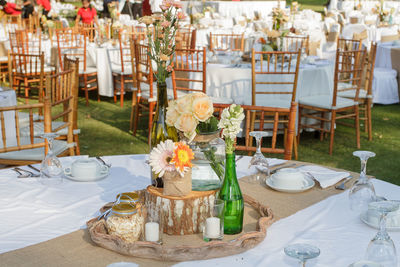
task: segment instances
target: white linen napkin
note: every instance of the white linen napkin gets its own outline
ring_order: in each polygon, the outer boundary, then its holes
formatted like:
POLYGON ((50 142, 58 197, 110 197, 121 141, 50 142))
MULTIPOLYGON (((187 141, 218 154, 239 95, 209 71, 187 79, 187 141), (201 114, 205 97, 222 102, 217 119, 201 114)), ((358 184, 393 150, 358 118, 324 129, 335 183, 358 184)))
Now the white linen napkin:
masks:
MULTIPOLYGON (((251 166, 251 168, 249 168, 250 161, 252 157, 250 156, 245 156, 241 158, 238 157, 242 157, 240 156, 236 156, 236 159, 239 159, 236 163, 236 169, 237 177, 239 178, 257 173, 258 171, 255 166, 251 166)), ((270 167, 288 162, 285 160, 274 158, 267 158, 270 167)))
POLYGON ((315 165, 307 165, 305 166, 299 167, 298 170, 304 173, 308 173, 313 176, 313 178, 319 182, 322 188, 326 188, 335 184, 345 178, 351 175, 350 174, 349 172, 338 172, 330 169, 315 165))

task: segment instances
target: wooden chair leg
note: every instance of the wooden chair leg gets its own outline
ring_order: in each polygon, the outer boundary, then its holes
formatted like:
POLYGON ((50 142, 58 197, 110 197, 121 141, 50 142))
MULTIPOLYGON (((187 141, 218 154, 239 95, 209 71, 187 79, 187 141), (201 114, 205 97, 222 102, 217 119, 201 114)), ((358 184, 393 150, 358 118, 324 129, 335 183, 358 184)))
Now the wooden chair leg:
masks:
POLYGON ((151 132, 153 120, 153 112, 155 104, 155 102, 150 102, 149 105, 149 114, 148 131, 148 136, 149 143, 150 145, 151 136, 151 132))
POLYGON ((297 137, 295 138, 293 138, 293 147, 295 160, 298 160, 298 148, 297 141, 297 137))
POLYGON ((121 108, 123 108, 124 100, 124 77, 125 76, 121 75, 121 81, 120 88, 121 86, 120 95, 120 104, 121 108))
POLYGON ((25 99, 25 103, 28 104, 29 104, 29 99, 28 101, 29 95, 29 90, 28 92, 29 88, 28 85, 28 81, 25 77, 24 80, 24 85, 25 89, 24 87, 25 99))
POLYGON ((88 93, 88 89, 87 85, 88 87, 87 80, 87 74, 85 74, 83 75, 84 83, 84 90, 85 92, 86 106, 90 105, 89 104, 89 100, 88 102, 89 97, 88 93))
POLYGON ((135 109, 134 126, 133 133, 134 137, 136 134, 139 118, 140 107, 139 106, 140 101, 140 97, 138 97, 137 102, 135 109))
POLYGON ((357 104, 354 108, 355 112, 355 122, 356 134, 356 138, 357 148, 360 149, 360 131, 359 114, 359 107, 357 104))
MULTIPOLYGON (((322 131, 320 131, 320 141, 323 141, 324 137, 324 132, 322 131)), ((324 120, 321 120, 320 124, 320 128, 323 129, 324 129, 324 120)), ((325 113, 323 110, 321 113, 321 118, 324 118, 325 117, 325 113)))
POLYGON ((137 102, 137 91, 134 91, 132 97, 131 113, 130 116, 130 125, 129 130, 132 131, 133 131, 134 120, 135 116, 134 118, 137 102))
POLYGON ((368 140, 371 141, 372 141, 372 108, 372 100, 373 99, 369 98, 367 100, 366 106, 367 104, 366 111, 366 119, 368 126, 368 140))
POLYGON ((114 103, 118 102, 117 101, 117 92, 116 81, 116 77, 114 76, 112 77, 113 81, 114 93, 114 103))
POLYGON ((74 135, 74 141, 76 144, 75 151, 75 155, 80 155, 80 146, 79 141, 79 137, 76 133, 76 135, 74 135))
POLYGON ((302 109, 299 105, 298 110, 298 125, 297 134, 296 136, 297 142, 295 143, 299 144, 300 140, 300 134, 302 127, 302 122, 301 124, 302 116, 302 109))
POLYGON ((331 117, 330 134, 330 139, 329 150, 329 154, 332 155, 333 149, 334 139, 335 127, 336 115, 336 111, 332 111, 331 117))

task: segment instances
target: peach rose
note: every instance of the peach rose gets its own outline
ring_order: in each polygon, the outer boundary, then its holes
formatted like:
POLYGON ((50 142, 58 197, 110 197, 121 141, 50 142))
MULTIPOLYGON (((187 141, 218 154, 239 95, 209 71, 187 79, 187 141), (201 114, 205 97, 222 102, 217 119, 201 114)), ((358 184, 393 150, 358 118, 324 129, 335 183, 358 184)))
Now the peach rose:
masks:
POLYGON ((145 16, 141 18, 140 17, 139 22, 146 24, 147 25, 153 24, 152 23, 154 22, 153 17, 149 16, 145 16))
POLYGON ((176 109, 179 113, 183 114, 184 113, 191 113, 192 111, 192 102, 191 95, 189 94, 186 95, 181 97, 176 100, 176 109))
POLYGON ((193 113, 194 117, 198 120, 202 122, 203 122, 210 118, 213 113, 213 104, 211 100, 208 96, 203 96, 205 97, 200 97, 193 100, 193 107, 192 105, 193 113))
POLYGON ((174 124, 175 128, 185 133, 185 135, 189 133, 193 133, 195 130, 197 126, 198 122, 194 116, 193 118, 193 115, 189 113, 185 113, 181 115, 180 115, 174 124))
POLYGON ((160 59, 163 61, 167 61, 171 58, 170 57, 164 54, 160 54, 160 59))
POLYGON ((167 125, 171 126, 175 126, 174 125, 180 115, 176 109, 176 102, 174 101, 170 101, 168 106, 167 108, 166 117, 166 121, 167 125))

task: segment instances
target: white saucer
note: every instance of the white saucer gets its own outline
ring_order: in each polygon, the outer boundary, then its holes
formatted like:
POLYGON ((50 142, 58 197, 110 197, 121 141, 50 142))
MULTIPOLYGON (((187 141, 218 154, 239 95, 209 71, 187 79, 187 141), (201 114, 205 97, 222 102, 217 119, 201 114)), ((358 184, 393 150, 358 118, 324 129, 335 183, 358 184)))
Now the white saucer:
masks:
POLYGON ((67 174, 64 173, 65 177, 71 180, 81 182, 91 182, 100 180, 105 178, 109 175, 109 171, 106 173, 98 175, 100 176, 94 177, 88 177, 84 178, 80 177, 75 177, 71 175, 67 174))
MULTIPOLYGON (((377 224, 373 223, 369 221, 368 220, 368 211, 363 211, 360 215, 360 220, 366 224, 371 227, 379 230, 379 223, 377 224)), ((389 231, 400 231, 400 224, 399 226, 393 227, 388 227, 387 225, 386 230, 389 231)))
POLYGON ((270 178, 266 180, 266 184, 271 188, 277 191, 289 193, 297 193, 306 191, 314 187, 315 183, 313 179, 309 177, 305 176, 305 179, 307 183, 304 187, 296 189, 292 189, 286 188, 278 187, 273 184, 272 178, 270 178))

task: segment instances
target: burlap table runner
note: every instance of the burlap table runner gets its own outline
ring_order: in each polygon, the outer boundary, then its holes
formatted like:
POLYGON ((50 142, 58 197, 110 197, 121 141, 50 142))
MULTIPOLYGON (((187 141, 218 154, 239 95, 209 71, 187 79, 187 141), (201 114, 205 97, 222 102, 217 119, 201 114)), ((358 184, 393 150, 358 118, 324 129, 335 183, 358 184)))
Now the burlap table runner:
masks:
POLYGON ((392 69, 394 69, 397 71, 398 75, 397 76, 398 82, 398 86, 399 98, 400 96, 400 48, 392 48, 391 51, 391 55, 392 69))
MULTIPOLYGON (((88 233, 86 230, 79 230, 72 233, 44 242, 6 253, 0 254, 0 266, 97 266, 106 266, 111 263, 124 261, 136 263, 141 266, 170 266, 175 262, 163 262, 152 260, 124 256, 114 252, 98 247, 92 242, 88 233)), ((312 189, 302 193, 292 194, 284 193, 275 191, 267 187, 263 187, 257 184, 249 183, 247 177, 240 179, 242 192, 251 196, 260 202, 270 206, 276 219, 284 218, 312 205, 330 196, 343 192, 332 187, 323 190, 318 184, 312 189)), ((353 180, 357 178, 359 174, 352 173, 353 180)), ((351 182, 347 182, 348 187, 351 182)), ((98 203, 100 207, 103 203, 98 203)), ((305 164, 299 162, 296 164, 305 164)))

